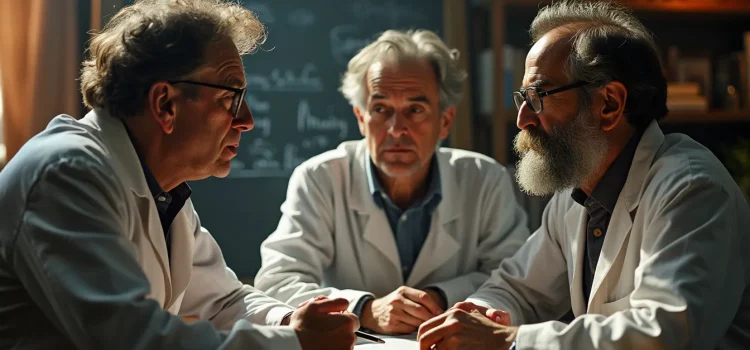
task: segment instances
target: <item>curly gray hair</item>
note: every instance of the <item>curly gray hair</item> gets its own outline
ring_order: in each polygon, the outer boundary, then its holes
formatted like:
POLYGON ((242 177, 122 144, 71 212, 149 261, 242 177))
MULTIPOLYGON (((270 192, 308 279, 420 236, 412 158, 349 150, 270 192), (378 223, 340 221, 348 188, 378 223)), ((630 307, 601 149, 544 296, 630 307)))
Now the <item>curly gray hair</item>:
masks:
POLYGON ((83 63, 80 81, 84 102, 87 107, 105 109, 112 115, 121 118, 135 115, 144 109, 144 95, 155 81, 180 79, 205 64, 205 49, 211 43, 224 38, 231 38, 241 55, 250 53, 266 40, 265 29, 253 12, 232 1, 222 0, 139 0, 134 4, 119 11, 91 41, 87 58, 83 63))
POLYGON ((339 89, 352 106, 364 109, 367 99, 366 75, 369 68, 373 63, 385 58, 394 59, 398 62, 406 62, 412 60, 427 60, 434 68, 438 81, 441 110, 458 104, 463 96, 464 88, 463 84, 468 74, 458 65, 459 52, 455 49, 449 49, 436 33, 428 30, 411 30, 407 31, 387 30, 380 35, 376 40, 362 49, 350 60, 339 89))

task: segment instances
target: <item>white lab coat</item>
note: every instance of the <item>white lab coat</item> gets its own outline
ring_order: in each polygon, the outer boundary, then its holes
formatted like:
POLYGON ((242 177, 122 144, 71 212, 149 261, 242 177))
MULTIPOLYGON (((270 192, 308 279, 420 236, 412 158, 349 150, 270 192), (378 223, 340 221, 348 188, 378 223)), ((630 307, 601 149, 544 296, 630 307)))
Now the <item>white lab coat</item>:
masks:
POLYGON ((64 116, 55 118, 44 132, 30 140, 0 174, 0 270, 0 347, 44 349, 75 347, 81 349, 214 349, 219 348, 296 349, 300 346, 293 328, 276 326, 291 308, 238 281, 234 273, 226 266, 217 243, 202 226, 189 199, 171 225, 171 265, 167 259, 166 243, 153 197, 149 190, 138 158, 121 121, 100 112, 92 112, 80 121, 64 116), (187 324, 175 315, 197 317, 208 320, 187 324))
POLYGON ((595 273, 587 309, 583 300, 582 283, 582 267, 587 216, 585 209, 570 198, 570 191, 556 194, 547 206, 540 227, 514 257, 503 262, 487 282, 469 301, 511 312, 512 324, 521 325, 517 339, 518 349, 662 349, 680 349, 747 348, 750 344, 750 211, 741 192, 726 170, 710 151, 686 136, 679 134, 665 136, 654 121, 647 129, 638 146, 625 184, 615 206, 595 273), (554 321, 564 314, 571 306, 577 318, 569 325, 554 321))
POLYGON ((336 149, 311 158, 296 169, 290 179, 286 200, 281 206, 282 216, 277 228, 261 245, 262 266, 255 279, 255 285, 269 295, 293 305, 318 295, 350 299, 350 311, 364 295, 384 296, 403 285, 419 288, 435 285, 445 293, 449 305, 465 299, 481 285, 501 260, 512 255, 528 237, 527 217, 517 203, 509 174, 506 169, 488 157, 468 151, 446 148, 436 150, 441 182, 442 199, 433 214, 429 233, 408 279, 404 281, 395 239, 385 213, 375 202, 370 191, 365 170, 368 160, 365 141, 345 141, 336 149))

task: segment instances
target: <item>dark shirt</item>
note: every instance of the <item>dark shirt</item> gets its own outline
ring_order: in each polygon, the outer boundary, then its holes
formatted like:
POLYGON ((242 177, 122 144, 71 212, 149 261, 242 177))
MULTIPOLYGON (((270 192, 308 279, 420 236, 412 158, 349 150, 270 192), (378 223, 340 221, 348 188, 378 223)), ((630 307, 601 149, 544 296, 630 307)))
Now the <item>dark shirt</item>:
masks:
POLYGON ((584 243, 584 250, 583 289, 584 299, 587 305, 592 287, 594 274, 605 238, 610 220, 620 193, 624 185, 642 133, 636 133, 628 142, 625 147, 608 169, 589 197, 580 189, 573 189, 571 196, 576 202, 585 207, 588 214, 588 220, 586 228, 586 239, 584 243))
MULTIPOLYGON (((430 230, 432 214, 442 199, 441 184, 437 157, 433 156, 427 178, 428 183, 428 189, 424 197, 405 210, 403 210, 394 204, 383 188, 376 174, 375 166, 372 162, 368 152, 366 158, 367 163, 365 167, 370 192, 379 208, 384 210, 396 242, 400 260, 402 265, 402 277, 406 282, 430 230)), ((375 299, 371 296, 365 296, 359 300, 352 312, 360 317, 365 302, 375 299)), ((446 300, 446 296, 442 290, 436 287, 432 287, 446 300)))
POLYGON ((155 202, 165 238, 166 246, 169 260, 171 261, 171 243, 170 228, 172 223, 177 215, 191 195, 191 190, 188 184, 184 182, 168 192, 163 191, 160 185, 150 170, 136 146, 132 134, 127 126, 123 123, 140 162, 145 178, 147 184, 155 202))
POLYGON ((430 230, 432 214, 442 199, 441 184, 437 161, 437 157, 433 156, 426 180, 428 188, 423 198, 417 201, 404 211, 394 204, 386 192, 376 174, 375 166, 368 156, 369 165, 366 169, 370 191, 377 206, 384 210, 395 238, 402 267, 403 280, 407 280, 430 230))

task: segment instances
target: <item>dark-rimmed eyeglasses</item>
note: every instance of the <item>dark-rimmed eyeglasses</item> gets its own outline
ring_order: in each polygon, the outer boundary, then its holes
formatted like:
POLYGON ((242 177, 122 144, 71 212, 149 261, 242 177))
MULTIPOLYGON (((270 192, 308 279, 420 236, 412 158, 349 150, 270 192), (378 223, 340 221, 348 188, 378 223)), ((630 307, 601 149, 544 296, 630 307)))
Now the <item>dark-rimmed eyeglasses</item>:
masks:
POLYGON ((173 81, 167 81, 171 84, 185 83, 190 84, 205 86, 213 88, 227 90, 235 93, 232 99, 231 107, 229 111, 233 116, 234 119, 238 119, 240 107, 244 99, 245 93, 246 95, 247 88, 242 88, 242 89, 226 86, 214 84, 195 81, 187 80, 175 80, 173 81))
POLYGON ((513 97, 516 107, 520 111, 524 102, 526 102, 531 111, 538 114, 543 110, 543 97, 587 85, 590 82, 579 81, 574 83, 547 91, 540 90, 538 87, 527 87, 513 92, 513 97))

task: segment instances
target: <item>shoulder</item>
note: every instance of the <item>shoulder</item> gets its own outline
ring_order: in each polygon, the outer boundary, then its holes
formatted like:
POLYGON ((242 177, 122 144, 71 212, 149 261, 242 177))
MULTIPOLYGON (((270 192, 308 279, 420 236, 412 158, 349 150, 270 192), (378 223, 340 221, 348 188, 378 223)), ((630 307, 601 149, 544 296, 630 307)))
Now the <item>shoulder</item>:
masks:
POLYGON ((660 196, 666 195, 670 192, 677 191, 699 185, 707 185, 730 193, 735 190, 736 185, 728 171, 715 155, 707 148, 686 135, 680 134, 670 134, 665 136, 664 142, 657 152, 649 170, 644 190, 660 196))
POLYGON ((69 116, 61 115, 53 119, 45 130, 31 138, 19 151, 7 165, 3 172, 4 177, 12 178, 22 182, 35 181, 41 177, 45 172, 54 171, 61 171, 61 169, 78 169, 93 172, 99 172, 112 173, 111 157, 108 151, 102 144, 93 129, 69 116))

